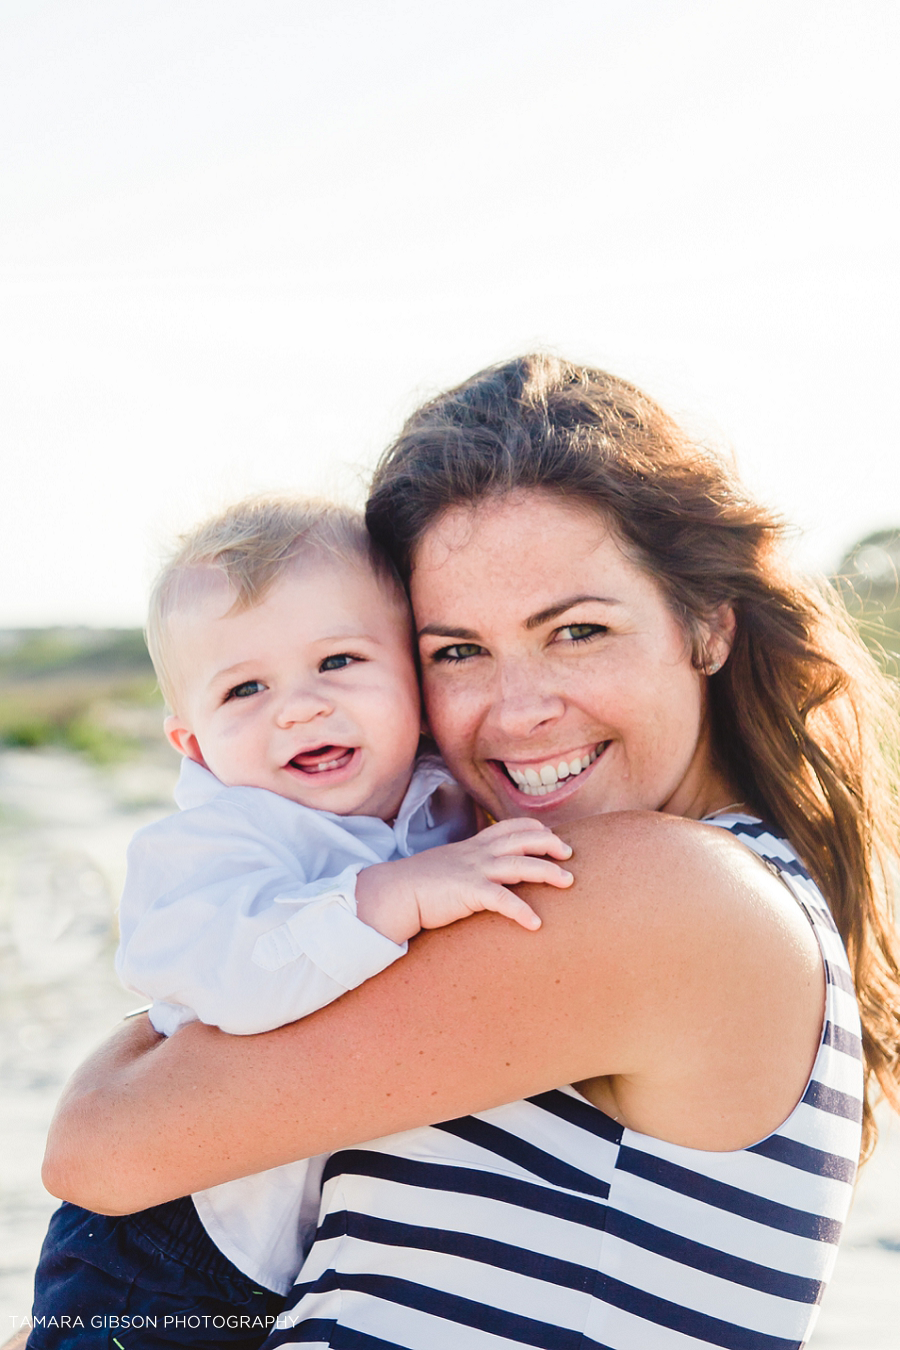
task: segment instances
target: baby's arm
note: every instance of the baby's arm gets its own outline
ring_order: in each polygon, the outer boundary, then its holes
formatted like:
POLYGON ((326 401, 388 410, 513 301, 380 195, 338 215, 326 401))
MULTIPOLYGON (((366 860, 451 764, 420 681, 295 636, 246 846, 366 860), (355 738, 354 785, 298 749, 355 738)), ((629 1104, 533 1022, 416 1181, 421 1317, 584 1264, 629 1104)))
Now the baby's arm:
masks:
POLYGON ((122 983, 154 1001, 153 1025, 167 1034, 195 1017, 232 1034, 255 1034, 307 1016, 384 969, 407 950, 355 916, 354 886, 361 863, 350 866, 334 878, 310 880, 299 868, 288 840, 284 848, 268 839, 237 811, 227 814, 199 809, 173 816, 138 833, 129 853, 128 875, 120 909, 121 942, 116 964, 122 983))
POLYGON ((550 859, 567 860, 573 850, 537 819, 514 819, 492 825, 469 839, 431 849, 417 855, 368 867, 359 873, 356 886, 357 915, 389 939, 401 944, 424 928, 440 928, 481 910, 493 910, 534 931, 542 922, 532 908, 506 887, 525 882, 540 882, 563 888, 572 884, 573 875, 550 859))

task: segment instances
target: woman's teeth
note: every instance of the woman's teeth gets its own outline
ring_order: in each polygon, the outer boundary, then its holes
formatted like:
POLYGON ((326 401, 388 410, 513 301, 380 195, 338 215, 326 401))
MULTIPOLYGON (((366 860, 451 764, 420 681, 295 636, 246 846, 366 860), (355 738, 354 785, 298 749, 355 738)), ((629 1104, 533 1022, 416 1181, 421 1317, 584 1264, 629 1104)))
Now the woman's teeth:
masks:
POLYGON ((505 765, 507 772, 520 791, 527 795, 536 796, 546 795, 554 790, 560 781, 579 774, 597 759, 603 747, 601 744, 585 755, 568 760, 563 759, 556 763, 548 763, 538 767, 516 768, 505 765))

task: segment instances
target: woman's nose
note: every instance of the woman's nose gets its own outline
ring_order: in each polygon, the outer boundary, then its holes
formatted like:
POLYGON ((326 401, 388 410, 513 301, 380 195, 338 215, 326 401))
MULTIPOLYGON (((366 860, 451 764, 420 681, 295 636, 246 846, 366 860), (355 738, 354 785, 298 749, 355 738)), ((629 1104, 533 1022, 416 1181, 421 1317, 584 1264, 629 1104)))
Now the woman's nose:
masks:
POLYGON ((565 701, 558 692, 542 683, 538 673, 527 665, 522 667, 508 668, 500 673, 495 690, 495 698, 490 717, 496 729, 509 737, 524 738, 560 718, 565 711, 565 701))

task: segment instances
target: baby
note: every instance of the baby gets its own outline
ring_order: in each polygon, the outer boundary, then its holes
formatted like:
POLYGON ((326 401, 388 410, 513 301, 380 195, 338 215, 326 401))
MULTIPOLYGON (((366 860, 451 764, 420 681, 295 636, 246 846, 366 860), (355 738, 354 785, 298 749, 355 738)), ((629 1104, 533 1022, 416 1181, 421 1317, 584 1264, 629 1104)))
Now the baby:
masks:
MULTIPOLYGON (((375 552, 359 516, 347 508, 292 499, 260 499, 239 504, 186 537, 153 588, 147 641, 167 704, 166 735, 184 758, 175 798, 182 811, 137 833, 129 853, 117 967, 124 984, 152 999, 151 1022, 165 1036, 196 1018, 237 1035, 266 1031, 312 1013, 401 958, 414 934, 490 908, 534 930, 539 917, 507 887, 526 880, 566 887, 573 877, 556 863, 572 850, 536 820, 506 821, 476 833, 472 807, 436 755, 418 755, 422 726, 408 603, 390 565, 375 552)), ((36 1277, 34 1347, 93 1346, 138 1345, 258 1345, 296 1277, 315 1219, 323 1159, 293 1163, 127 1217, 99 1216, 65 1203, 53 1216, 36 1277)))

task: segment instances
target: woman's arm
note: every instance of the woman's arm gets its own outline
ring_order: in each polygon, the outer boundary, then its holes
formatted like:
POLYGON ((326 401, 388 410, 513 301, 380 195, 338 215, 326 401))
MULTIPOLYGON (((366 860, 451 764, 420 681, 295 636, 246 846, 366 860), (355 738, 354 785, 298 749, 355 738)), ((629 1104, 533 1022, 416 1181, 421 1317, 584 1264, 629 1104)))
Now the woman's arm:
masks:
POLYGON ((126 1212, 285 1162, 490 1107, 567 1083, 612 1074, 635 1127, 699 1147, 740 1148, 779 1124, 801 1094, 817 1043, 822 1005, 820 961, 809 927, 781 884, 725 832, 666 816, 633 814, 580 821, 562 832, 575 846, 576 885, 564 894, 533 886, 526 893, 545 921, 537 934, 490 914, 417 937, 405 959, 310 1018, 262 1035, 236 1038, 194 1023, 163 1043, 146 1024, 124 1028, 74 1075, 50 1131, 44 1178, 50 1192, 103 1212, 126 1212))

